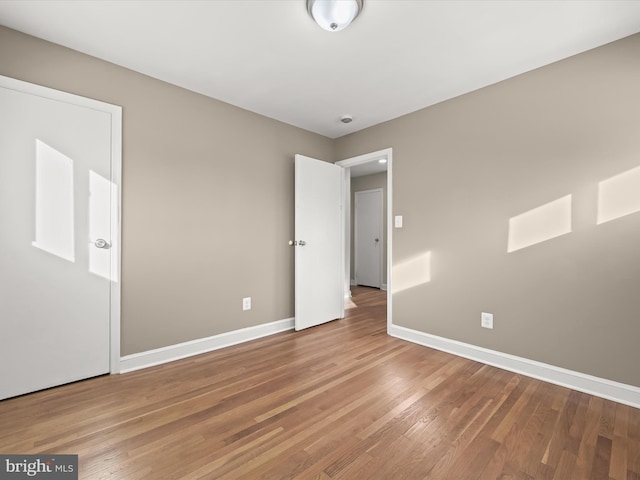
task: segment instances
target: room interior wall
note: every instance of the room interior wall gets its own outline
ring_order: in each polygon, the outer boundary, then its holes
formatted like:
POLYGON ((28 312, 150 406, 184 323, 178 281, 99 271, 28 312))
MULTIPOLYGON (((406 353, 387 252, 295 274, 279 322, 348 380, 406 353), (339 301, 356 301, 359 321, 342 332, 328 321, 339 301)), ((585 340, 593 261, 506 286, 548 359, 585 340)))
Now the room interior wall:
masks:
POLYGON ((121 348, 123 356, 244 328, 294 317, 293 251, 287 241, 293 237, 293 203, 294 155, 298 153, 329 161, 333 160, 333 140, 235 107, 69 49, 0 26, 0 74, 95 99, 123 107, 123 186, 122 309, 121 348), (242 312, 242 297, 252 296, 252 310, 242 312))
POLYGON ((640 34, 622 40, 333 141, 24 34, 0 26, 0 74, 123 106, 123 203, 122 354, 130 354, 293 316, 293 252, 286 243, 293 236, 293 154, 298 153, 332 161, 391 147, 394 152, 394 215, 404 215, 404 228, 394 229, 393 320, 397 325, 633 385, 639 386, 640 295, 640 201, 637 196, 640 161, 640 94, 640 34), (480 328, 481 311, 495 314, 494 330, 480 328), (540 232, 540 219, 551 217, 556 231, 540 232), (253 296, 253 311, 241 312, 241 297, 253 296))
POLYGON ((393 147, 393 215, 404 215, 404 228, 393 230, 393 321, 395 325, 635 386, 640 386, 640 351, 637 340, 640 336, 640 136, 640 34, 601 47, 336 140, 336 158, 346 158, 385 148, 393 147), (494 329, 485 329, 480 326, 481 312, 494 313, 494 329))
MULTIPOLYGON (((383 211, 382 215, 383 231, 383 238, 387 239, 387 172, 375 173, 377 174, 365 175, 351 178, 350 225, 351 223, 350 248, 350 263, 351 279, 353 283, 355 276, 355 268, 354 233, 355 229, 354 225, 355 215, 354 209, 355 203, 355 192, 381 188, 383 191, 383 211)), ((387 245, 385 240, 381 245, 383 253, 382 264, 382 282, 384 287, 386 287, 387 281, 387 245)))

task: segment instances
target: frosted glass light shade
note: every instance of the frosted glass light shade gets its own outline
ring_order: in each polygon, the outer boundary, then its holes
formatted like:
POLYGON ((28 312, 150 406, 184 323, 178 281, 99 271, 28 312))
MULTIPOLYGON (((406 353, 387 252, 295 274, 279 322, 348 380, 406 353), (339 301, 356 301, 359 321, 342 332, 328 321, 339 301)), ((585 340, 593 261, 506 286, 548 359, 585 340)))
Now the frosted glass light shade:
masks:
POLYGON ((322 29, 333 32, 339 31, 345 28, 355 19, 362 9, 363 4, 363 0, 307 0, 307 8, 309 13, 322 29))

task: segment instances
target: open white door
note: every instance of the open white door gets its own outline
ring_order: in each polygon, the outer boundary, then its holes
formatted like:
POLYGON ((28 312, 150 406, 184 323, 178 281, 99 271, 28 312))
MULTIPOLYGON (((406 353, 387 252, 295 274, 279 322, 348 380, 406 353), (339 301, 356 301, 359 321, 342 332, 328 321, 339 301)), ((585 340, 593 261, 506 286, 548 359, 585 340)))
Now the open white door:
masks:
POLYGON ((342 220, 342 167, 300 155, 295 155, 295 329, 299 330, 344 317, 344 297, 342 276, 344 261, 342 220))

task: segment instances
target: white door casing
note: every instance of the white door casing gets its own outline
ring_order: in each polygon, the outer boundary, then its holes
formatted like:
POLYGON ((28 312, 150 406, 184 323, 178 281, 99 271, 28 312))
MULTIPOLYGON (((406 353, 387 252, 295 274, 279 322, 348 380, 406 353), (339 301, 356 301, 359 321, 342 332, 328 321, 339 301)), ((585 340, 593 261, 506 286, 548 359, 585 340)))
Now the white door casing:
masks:
POLYGON ((120 204, 121 108, 112 105, 0 76, 0 293, 0 398, 5 398, 105 373, 118 371, 120 335, 120 204))
POLYGON ((354 263, 356 284, 370 287, 381 288, 382 280, 382 257, 384 245, 383 236, 383 189, 373 189, 354 193, 354 263))
POLYGON ((344 259, 342 197, 343 183, 343 168, 332 164, 300 155, 295 155, 295 329, 299 330, 344 317, 344 296, 342 276, 344 259))

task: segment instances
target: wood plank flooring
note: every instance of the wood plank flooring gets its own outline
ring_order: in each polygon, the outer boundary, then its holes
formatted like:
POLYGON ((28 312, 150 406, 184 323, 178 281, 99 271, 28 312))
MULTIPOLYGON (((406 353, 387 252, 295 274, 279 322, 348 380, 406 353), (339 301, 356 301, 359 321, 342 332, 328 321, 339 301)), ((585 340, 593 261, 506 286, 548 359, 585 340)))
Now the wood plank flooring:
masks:
POLYGON ((386 336, 384 291, 356 287, 347 318, 300 332, 288 332, 192 358, 128 374, 101 377, 0 402, 0 453, 79 453, 80 478, 87 479, 382 479, 591 479, 640 480, 640 410, 553 385, 386 336))

